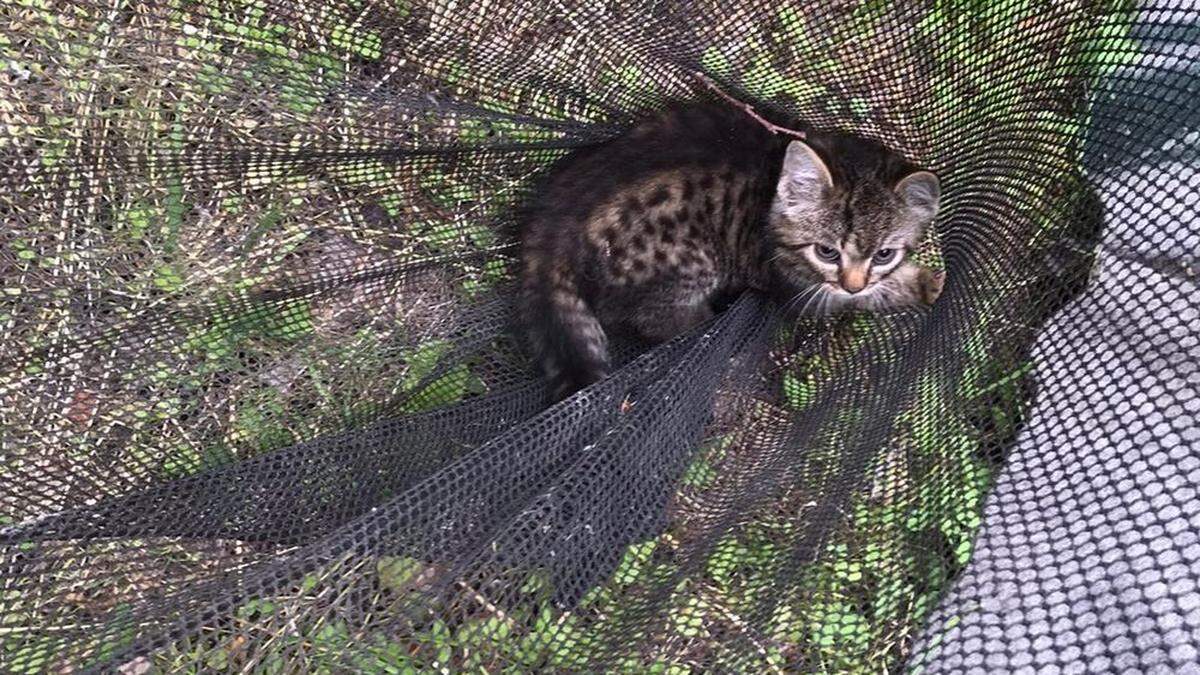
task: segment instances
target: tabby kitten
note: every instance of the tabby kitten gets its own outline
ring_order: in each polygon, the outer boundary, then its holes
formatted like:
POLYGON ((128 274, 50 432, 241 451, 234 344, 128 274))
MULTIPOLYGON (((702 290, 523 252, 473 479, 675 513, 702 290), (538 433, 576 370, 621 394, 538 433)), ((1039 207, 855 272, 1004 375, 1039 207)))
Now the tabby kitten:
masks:
POLYGON ((876 309, 931 301, 940 290, 939 280, 907 258, 938 210, 939 180, 874 142, 844 135, 808 132, 805 142, 774 134, 741 110, 725 105, 702 104, 676 107, 639 125, 620 138, 573 154, 549 174, 522 229, 521 315, 531 345, 558 400, 604 377, 610 368, 606 331, 625 328, 653 342, 665 341, 709 319, 742 290, 755 289, 772 294, 789 309, 818 314, 846 308, 876 309))

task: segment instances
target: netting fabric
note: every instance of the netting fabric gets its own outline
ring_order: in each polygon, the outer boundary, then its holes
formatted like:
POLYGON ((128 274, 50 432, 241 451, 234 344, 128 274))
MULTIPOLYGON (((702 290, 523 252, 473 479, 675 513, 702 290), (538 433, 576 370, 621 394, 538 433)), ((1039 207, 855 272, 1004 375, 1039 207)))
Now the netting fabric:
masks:
POLYGON ((1200 670, 1200 256, 1198 7, 1170 0, 946 0, 466 2, 427 0, 9 0, 0 7, 0 672, 873 672, 884 670, 1091 672, 1200 670), (627 345, 615 375, 552 408, 513 327, 514 232, 535 180, 570 149, 605 141, 671 101, 714 97, 697 73, 757 107, 879 140, 940 176, 944 191, 932 254, 946 273, 946 289, 932 308, 785 322, 768 301, 749 293, 705 326, 654 349, 627 345))

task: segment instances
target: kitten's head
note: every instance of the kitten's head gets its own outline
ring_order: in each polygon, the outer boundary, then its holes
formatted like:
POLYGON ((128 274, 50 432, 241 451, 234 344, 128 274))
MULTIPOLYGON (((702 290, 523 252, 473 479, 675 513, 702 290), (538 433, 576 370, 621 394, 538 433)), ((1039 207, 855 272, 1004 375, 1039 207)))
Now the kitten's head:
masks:
POLYGON ((896 157, 868 141, 842 141, 848 154, 854 157, 839 158, 834 172, 808 143, 793 140, 788 146, 768 219, 768 233, 773 245, 771 265, 789 287, 822 299, 818 304, 821 310, 849 306, 876 307, 888 305, 891 298, 898 298, 899 275, 892 277, 924 235, 924 230, 939 210, 940 184, 935 174, 913 170, 896 157))

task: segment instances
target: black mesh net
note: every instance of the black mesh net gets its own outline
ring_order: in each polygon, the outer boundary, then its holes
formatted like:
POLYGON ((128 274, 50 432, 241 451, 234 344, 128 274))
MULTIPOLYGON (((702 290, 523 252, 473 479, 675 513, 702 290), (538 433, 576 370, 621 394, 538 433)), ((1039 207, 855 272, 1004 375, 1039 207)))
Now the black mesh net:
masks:
POLYGON ((11 0, 0 6, 0 571, 0 671, 575 672, 1154 671, 1200 669, 1200 431, 1199 6, 1170 0, 894 0, 621 2, 168 0, 11 0), (945 193, 932 254, 948 273, 945 292, 931 309, 785 323, 767 301, 749 294, 704 327, 652 350, 628 346, 616 375, 547 410, 544 389, 512 328, 513 229, 535 179, 571 148, 604 141, 671 100, 713 98, 696 74, 760 108, 878 139, 940 175, 945 193))

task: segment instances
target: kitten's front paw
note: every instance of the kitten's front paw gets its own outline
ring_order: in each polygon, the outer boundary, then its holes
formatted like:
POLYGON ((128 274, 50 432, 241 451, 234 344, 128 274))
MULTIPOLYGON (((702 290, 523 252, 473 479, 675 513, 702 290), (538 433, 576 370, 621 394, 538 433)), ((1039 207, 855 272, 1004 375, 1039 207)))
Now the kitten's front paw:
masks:
POLYGON ((937 299, 943 291, 945 279, 945 272, 932 270, 927 268, 922 268, 919 277, 919 289, 921 301, 927 305, 932 305, 937 299))

